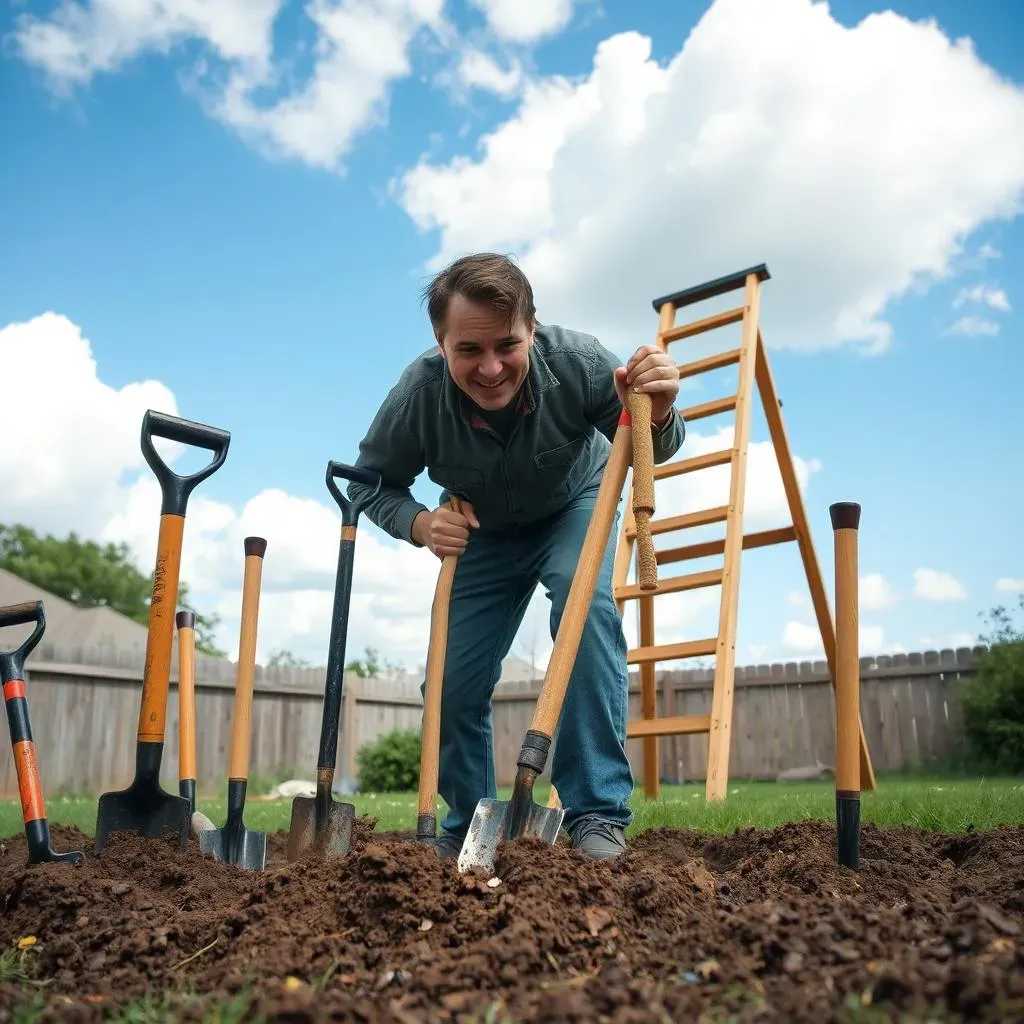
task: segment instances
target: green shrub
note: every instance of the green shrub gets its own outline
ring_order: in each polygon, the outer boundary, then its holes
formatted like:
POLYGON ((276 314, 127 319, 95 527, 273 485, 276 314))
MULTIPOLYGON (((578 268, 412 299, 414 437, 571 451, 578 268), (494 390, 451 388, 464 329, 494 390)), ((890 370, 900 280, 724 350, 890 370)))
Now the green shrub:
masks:
MULTIPOLYGON (((961 701, 966 740, 978 761, 992 770, 1014 774, 1024 772, 1024 632, 1013 626, 1005 608, 1000 605, 990 613, 994 622, 994 631, 979 638, 990 647, 980 658, 976 675, 964 689, 961 701)), ((1024 610, 1024 594, 1020 594, 1018 603, 1024 610)))
POLYGON ((358 783, 361 792, 390 792, 415 790, 418 786, 421 744, 419 730, 394 730, 379 737, 374 743, 363 746, 357 751, 358 783))

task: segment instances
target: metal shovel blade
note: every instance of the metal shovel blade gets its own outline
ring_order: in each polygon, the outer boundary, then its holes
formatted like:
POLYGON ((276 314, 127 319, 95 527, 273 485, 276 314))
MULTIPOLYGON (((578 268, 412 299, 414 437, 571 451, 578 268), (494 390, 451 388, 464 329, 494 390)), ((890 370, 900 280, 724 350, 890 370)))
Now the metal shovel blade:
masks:
POLYGON ((179 847, 185 848, 190 826, 190 809, 187 801, 165 791, 151 779, 137 780, 125 790, 110 792, 101 795, 98 802, 97 826, 93 849, 99 852, 112 834, 124 832, 137 833, 147 837, 156 837, 167 831, 176 833, 179 847))
MULTIPOLYGON (((498 844, 510 836, 509 827, 509 811, 512 802, 485 798, 478 802, 458 859, 458 871, 463 872, 471 868, 479 868, 493 873, 498 844)), ((525 810, 524 823, 514 838, 535 837, 553 845, 556 841, 566 812, 562 807, 552 808, 540 806, 530 799, 525 810)))
POLYGON ((287 849, 287 857, 290 863, 309 853, 324 859, 341 858, 350 851, 355 813, 353 804, 333 801, 328 791, 325 798, 297 796, 293 801, 287 849), (318 802, 321 810, 318 816, 318 802))
POLYGON ((230 818, 222 829, 202 830, 199 835, 200 848, 202 852, 210 854, 217 860, 239 866, 248 870, 262 871, 265 867, 267 852, 267 837, 265 832, 246 828, 240 818, 234 820, 230 818))

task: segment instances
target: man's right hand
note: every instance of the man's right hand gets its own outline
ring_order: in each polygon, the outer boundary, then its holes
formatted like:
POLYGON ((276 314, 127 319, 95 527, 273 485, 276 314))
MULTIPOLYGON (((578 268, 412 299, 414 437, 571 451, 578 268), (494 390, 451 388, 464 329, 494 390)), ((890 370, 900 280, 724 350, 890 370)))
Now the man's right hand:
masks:
POLYGON ((412 527, 412 537, 420 544, 430 549, 435 556, 442 559, 449 555, 460 555, 465 551, 468 540, 470 528, 478 528, 479 524, 471 503, 460 501, 462 513, 455 512, 448 504, 439 507, 431 512, 421 511, 414 520, 412 527))

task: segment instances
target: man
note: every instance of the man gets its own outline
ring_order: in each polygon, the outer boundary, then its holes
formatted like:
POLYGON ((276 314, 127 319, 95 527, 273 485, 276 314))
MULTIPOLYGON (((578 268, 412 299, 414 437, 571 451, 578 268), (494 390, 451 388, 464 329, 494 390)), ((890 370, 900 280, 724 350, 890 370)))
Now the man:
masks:
MULTIPOLYGON (((438 556, 459 555, 453 582, 442 703, 439 791, 449 807, 437 845, 441 857, 457 857, 479 798, 496 795, 491 732, 491 696, 536 584, 543 584, 551 601, 550 632, 555 637, 628 387, 651 394, 655 462, 666 462, 684 442, 684 424, 674 408, 680 382, 674 361, 654 347, 641 346, 624 366, 591 335, 537 323, 531 284, 509 258, 485 253, 458 259, 432 281, 424 293, 437 346, 411 362, 385 399, 360 446, 358 464, 380 471, 384 481, 379 497, 366 508, 367 518, 391 535, 438 556), (423 469, 443 489, 439 506, 431 511, 412 497, 410 487, 423 469), (461 498, 461 515, 449 508, 450 496, 461 498)), ((616 857, 625 847, 623 832, 631 820, 632 773, 624 748, 627 717, 626 643, 612 593, 611 577, 616 534, 613 528, 566 696, 551 765, 573 847, 594 858, 616 857)))

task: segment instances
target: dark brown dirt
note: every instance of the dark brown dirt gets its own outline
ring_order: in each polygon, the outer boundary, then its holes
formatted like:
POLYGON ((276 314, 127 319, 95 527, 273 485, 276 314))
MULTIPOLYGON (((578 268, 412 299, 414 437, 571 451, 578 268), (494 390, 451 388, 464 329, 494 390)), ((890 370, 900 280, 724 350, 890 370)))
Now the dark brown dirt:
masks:
MULTIPOLYGON (((286 865, 283 835, 274 836, 267 872, 255 875, 159 844, 120 840, 79 866, 49 865, 27 869, 22 836, 0 842, 0 949, 10 950, 20 937, 37 937, 25 960, 45 987, 0 980, 0 1021, 12 1020, 12 1008, 35 998, 43 1020, 100 1021, 116 1007, 168 989, 202 996, 175 1004, 176 1020, 209 1020, 211 1006, 235 998, 247 1021, 551 1021, 725 1021, 846 1022, 891 1020, 1024 1021, 1024 826, 955 837, 864 825, 860 874, 836 867, 829 824, 808 822, 721 837, 658 829, 634 839, 628 854, 613 862, 590 864, 564 847, 521 842, 502 850, 494 884, 465 875, 402 835, 373 833, 372 822, 362 822, 354 849, 342 862, 286 865)), ((73 829, 55 827, 55 847, 89 849, 87 838, 73 829)))

